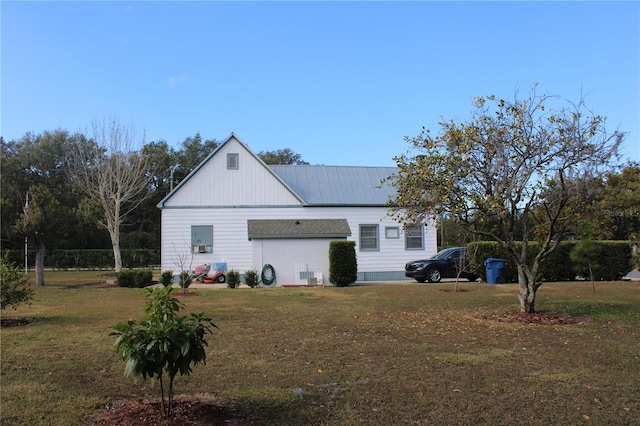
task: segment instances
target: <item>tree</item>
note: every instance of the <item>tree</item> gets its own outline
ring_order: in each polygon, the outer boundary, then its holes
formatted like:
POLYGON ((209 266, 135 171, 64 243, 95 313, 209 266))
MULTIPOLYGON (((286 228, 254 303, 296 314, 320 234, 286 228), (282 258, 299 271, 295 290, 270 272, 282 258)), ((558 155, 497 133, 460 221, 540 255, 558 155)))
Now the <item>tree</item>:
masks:
MULTIPOLYGON (((137 140, 133 127, 123 125, 117 120, 93 121, 93 140, 76 145, 71 154, 73 160, 72 174, 75 179, 75 183, 86 195, 100 203, 104 216, 99 225, 109 231, 114 257, 114 266, 116 273, 122 270, 122 262, 120 248, 120 229, 128 213, 132 212, 149 194, 147 190, 151 178, 148 173, 147 158, 135 149, 137 140)), ((144 146, 144 135, 140 147, 144 146)))
POLYGON ((26 200, 26 194, 31 186, 36 185, 46 187, 53 198, 66 208, 63 221, 59 221, 55 237, 49 239, 48 245, 54 248, 80 248, 79 243, 86 244, 95 240, 95 235, 90 236, 86 224, 78 213, 78 206, 83 200, 83 195, 75 191, 67 175, 69 160, 68 153, 81 136, 71 134, 62 130, 55 130, 36 135, 31 133, 25 134, 20 140, 2 144, 2 236, 5 247, 19 248, 24 235, 17 231, 15 224, 22 215, 26 200))
POLYGON ((616 157, 623 133, 607 134, 604 118, 588 111, 582 98, 577 104, 555 97, 535 94, 535 85, 527 99, 509 101, 492 96, 475 98, 472 119, 466 123, 452 121, 440 122, 441 132, 434 138, 426 128, 415 138, 406 138, 414 151, 394 158, 400 171, 389 179, 397 190, 397 195, 390 201, 391 215, 401 220, 415 223, 429 216, 446 214, 451 216, 464 228, 481 237, 499 242, 508 252, 508 260, 515 263, 518 273, 520 310, 527 313, 534 313, 536 293, 541 284, 540 265, 557 247, 568 229, 574 225, 563 216, 569 202, 579 195, 584 177, 596 174, 616 157), (537 253, 530 250, 529 241, 538 241, 537 253), (519 225, 522 241, 516 240, 519 225))
POLYGON ((30 241, 34 241, 36 246, 36 261, 35 265, 36 279, 36 285, 41 286, 45 285, 44 265, 47 241, 50 241, 55 238, 64 223, 65 211, 62 207, 59 201, 55 199, 47 187, 41 184, 30 186, 25 203, 24 210, 22 216, 15 225, 20 232, 28 237, 30 241))
POLYGON ((176 154, 176 164, 175 177, 178 179, 184 178, 208 156, 212 152, 218 147, 218 143, 215 139, 203 141, 200 134, 196 133, 195 137, 188 137, 181 143, 181 148, 176 154))
POLYGON ((599 245, 589 238, 583 238, 573 248, 570 253, 570 258, 574 266, 575 272, 583 276, 588 275, 591 281, 592 287, 592 291, 595 292, 594 269, 598 267, 597 261, 601 251, 601 247, 599 245))
POLYGON ((303 161, 301 155, 295 153, 288 148, 284 149, 271 151, 262 151, 257 154, 266 164, 271 165, 307 165, 310 163, 303 161))
POLYGON ((29 303, 33 297, 33 290, 29 288, 28 279, 22 273, 18 266, 9 262, 1 256, 0 259, 0 309, 4 310, 11 305, 15 310, 20 303, 29 303))
POLYGON ((171 416, 173 407, 174 379, 177 374, 188 375, 192 372, 191 364, 206 363, 206 342, 205 335, 212 332, 211 328, 217 326, 202 313, 198 314, 192 313, 188 316, 178 316, 179 311, 185 307, 171 293, 176 290, 170 286, 154 289, 146 289, 147 299, 144 308, 146 319, 139 322, 131 320, 117 324, 110 335, 116 337, 115 347, 117 352, 125 362, 125 377, 133 376, 136 381, 140 378, 157 378, 160 383, 162 406, 167 420, 171 416), (165 402, 164 373, 169 377, 167 396, 168 402, 165 402))
POLYGON ((626 240, 637 240, 640 236, 640 163, 629 163, 623 167, 619 173, 611 171, 605 174, 598 185, 601 189, 597 194, 589 212, 589 218, 591 222, 597 224, 598 237, 603 239, 626 240))

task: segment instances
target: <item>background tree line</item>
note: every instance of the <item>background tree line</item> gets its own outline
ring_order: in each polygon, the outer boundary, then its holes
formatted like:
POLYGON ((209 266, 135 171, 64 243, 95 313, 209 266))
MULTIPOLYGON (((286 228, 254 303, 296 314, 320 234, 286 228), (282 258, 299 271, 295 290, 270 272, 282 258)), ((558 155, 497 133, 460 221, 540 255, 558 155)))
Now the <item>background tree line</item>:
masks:
MULTIPOLYGON (((77 187, 69 174, 71 157, 70 152, 78 145, 92 142, 86 135, 55 129, 38 134, 28 133, 18 140, 6 141, 0 137, 1 178, 0 185, 1 237, 2 249, 24 249, 25 236, 29 238, 29 245, 32 250, 40 239, 47 240, 47 249, 108 249, 111 245, 108 232, 97 225, 102 219, 101 207, 77 187), (25 223, 27 205, 29 209, 29 223, 25 223)), ((198 132, 174 148, 164 140, 152 141, 143 145, 142 154, 147 160, 145 174, 149 177, 146 196, 121 225, 121 249, 160 248, 160 211, 155 205, 219 145, 215 139, 203 139, 198 132)), ((628 163, 624 167, 593 177, 574 209, 586 209, 587 213, 575 222, 571 232, 573 238, 588 237, 605 240, 637 240, 640 236, 640 163, 628 163)), ((458 246, 470 241, 469 234, 446 213, 439 218, 438 240, 441 247, 458 246)), ((309 164, 288 148, 271 151, 262 151, 257 155, 268 164, 309 164)))
MULTIPOLYGON (((163 140, 144 142, 144 137, 137 139, 142 142, 135 151, 129 133, 132 129, 116 122, 117 128, 110 128, 114 123, 95 129, 93 137, 60 129, 39 134, 27 133, 20 139, 7 141, 0 137, 1 173, 1 195, 0 200, 2 249, 22 250, 27 237, 30 250, 35 248, 42 257, 47 249, 110 249, 114 243, 104 224, 105 215, 99 199, 83 190, 80 176, 82 167, 94 171, 104 169, 115 159, 132 167, 143 167, 143 194, 123 201, 124 216, 119 229, 119 245, 121 249, 160 249, 160 211, 155 205, 220 144, 214 139, 203 139, 199 133, 187 138, 175 148, 163 140), (83 162, 95 161, 92 165, 76 163, 83 162), (117 146, 112 146, 115 139, 117 146)), ((273 150, 257 153, 268 164, 308 164, 297 154, 288 149, 273 150)), ((115 186, 114 182, 103 182, 97 185, 115 186)), ((109 191, 109 188, 102 188, 99 192, 109 191)))

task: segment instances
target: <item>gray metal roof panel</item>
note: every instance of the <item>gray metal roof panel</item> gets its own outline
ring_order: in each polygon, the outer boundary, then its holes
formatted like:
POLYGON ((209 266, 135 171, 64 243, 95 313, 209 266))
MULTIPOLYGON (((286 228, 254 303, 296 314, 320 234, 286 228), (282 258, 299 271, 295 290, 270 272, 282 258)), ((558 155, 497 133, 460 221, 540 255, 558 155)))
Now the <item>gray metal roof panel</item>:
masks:
POLYGON ((299 196, 304 200, 307 205, 328 205, 333 206, 337 205, 354 206, 384 206, 389 199, 395 196, 395 190, 388 182, 382 183, 384 179, 397 172, 398 168, 390 167, 315 166, 305 165, 271 165, 270 168, 299 196))

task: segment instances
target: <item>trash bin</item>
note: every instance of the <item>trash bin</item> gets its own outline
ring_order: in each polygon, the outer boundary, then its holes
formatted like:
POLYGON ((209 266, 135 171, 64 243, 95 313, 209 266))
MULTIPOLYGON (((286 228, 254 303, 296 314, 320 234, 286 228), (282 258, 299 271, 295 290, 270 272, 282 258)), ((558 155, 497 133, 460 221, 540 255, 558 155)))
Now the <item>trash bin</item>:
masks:
POLYGON ((495 258, 487 258, 484 263, 486 270, 486 279, 487 283, 492 284, 499 284, 504 283, 504 274, 503 272, 506 261, 505 259, 495 258))

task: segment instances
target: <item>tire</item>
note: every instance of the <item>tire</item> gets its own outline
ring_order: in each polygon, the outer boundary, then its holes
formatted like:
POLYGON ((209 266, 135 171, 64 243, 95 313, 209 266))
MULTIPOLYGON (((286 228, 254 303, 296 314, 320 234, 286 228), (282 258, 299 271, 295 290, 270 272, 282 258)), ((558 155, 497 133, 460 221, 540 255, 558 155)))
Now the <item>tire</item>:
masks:
POLYGON ((431 283, 437 283, 441 281, 442 276, 440 270, 437 268, 431 268, 427 273, 427 280, 431 283))
POLYGON ((219 283, 225 283, 226 281, 226 277, 223 273, 216 278, 216 282, 219 283))

